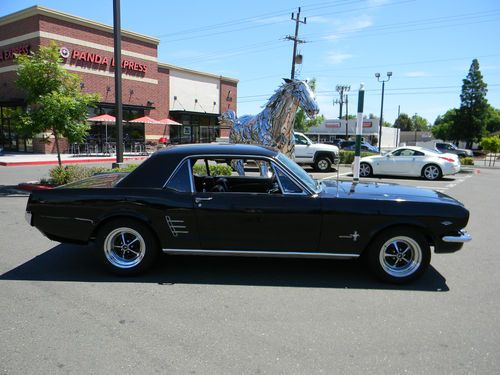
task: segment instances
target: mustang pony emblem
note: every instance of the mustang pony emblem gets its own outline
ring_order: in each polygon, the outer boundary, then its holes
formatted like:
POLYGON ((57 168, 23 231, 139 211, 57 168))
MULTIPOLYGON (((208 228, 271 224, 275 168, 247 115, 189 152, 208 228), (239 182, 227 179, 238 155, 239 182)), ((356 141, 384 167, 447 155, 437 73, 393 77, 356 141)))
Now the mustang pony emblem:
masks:
POLYGON ((357 241, 360 236, 360 235, 356 230, 355 232, 349 235, 340 235, 339 238, 344 239, 351 239, 355 242, 357 241))

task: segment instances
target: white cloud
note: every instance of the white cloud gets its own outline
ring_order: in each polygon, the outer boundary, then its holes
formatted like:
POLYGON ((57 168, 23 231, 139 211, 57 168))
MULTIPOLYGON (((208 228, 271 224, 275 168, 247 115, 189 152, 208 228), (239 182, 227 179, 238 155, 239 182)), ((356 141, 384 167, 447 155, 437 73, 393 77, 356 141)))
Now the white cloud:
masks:
POLYGON ((262 18, 258 18, 254 20, 255 23, 266 24, 270 24, 282 22, 289 20, 290 20, 290 16, 276 16, 274 17, 262 18))
POLYGON ((360 16, 339 21, 333 22, 337 25, 334 30, 331 34, 324 37, 324 39, 329 40, 336 40, 346 36, 353 33, 359 32, 373 25, 373 21, 371 16, 365 15, 360 15, 360 16))
POLYGON ((351 54, 340 52, 334 51, 330 51, 327 56, 327 60, 332 64, 339 64, 353 57, 353 55, 351 54))
POLYGON ((307 17, 307 22, 310 23, 310 22, 315 23, 327 23, 331 22, 331 20, 325 17, 321 16, 310 16, 312 17, 307 17))
POLYGON ((430 75, 429 73, 422 71, 414 71, 410 72, 407 72, 403 74, 406 77, 429 77, 430 75))

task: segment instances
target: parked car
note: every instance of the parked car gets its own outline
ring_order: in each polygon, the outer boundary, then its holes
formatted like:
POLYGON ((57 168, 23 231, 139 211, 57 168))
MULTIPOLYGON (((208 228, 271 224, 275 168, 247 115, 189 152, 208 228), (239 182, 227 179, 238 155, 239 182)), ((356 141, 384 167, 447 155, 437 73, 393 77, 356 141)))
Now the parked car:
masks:
POLYGON ((445 143, 439 142, 435 144, 435 149, 440 152, 445 153, 449 153, 458 155, 460 157, 472 157, 473 155, 473 151, 468 149, 463 149, 457 148, 454 144, 450 143, 445 143))
POLYGON ((298 132, 294 132, 295 148, 295 161, 299 164, 312 166, 317 172, 326 172, 330 171, 333 164, 337 164, 339 160, 339 149, 337 146, 320 143, 315 143, 302 133, 298 132))
POLYGON ((81 243, 95 242, 100 259, 112 271, 121 275, 137 274, 153 265, 159 253, 174 254, 345 259, 364 258, 375 275, 388 282, 403 283, 418 278, 429 266, 432 245, 436 253, 457 252, 470 237, 464 230, 469 218, 469 211, 457 200, 435 191, 391 184, 314 181, 300 166, 276 150, 250 145, 197 144, 173 146, 157 152, 126 176, 115 174, 98 175, 51 190, 32 191, 26 209, 26 220, 49 238, 58 242, 81 243), (245 171, 245 176, 217 174, 217 170, 232 170, 220 164, 242 159, 247 165, 266 164, 268 173, 261 175, 258 167, 245 171))
MULTIPOLYGON (((361 150, 362 152, 366 152, 379 153, 379 151, 378 147, 372 145, 367 142, 361 142, 361 146, 360 144, 361 150)), ((356 145, 355 147, 355 142, 354 144, 347 146, 343 147, 343 150, 350 151, 355 151, 356 145)))
POLYGON ((444 154, 420 147, 412 146, 408 146, 398 148, 384 155, 377 155, 364 157, 360 159, 360 177, 368 177, 374 175, 388 175, 401 176, 422 177, 428 180, 436 180, 441 178, 445 175, 452 175, 458 173, 461 167, 460 162, 457 156, 452 154, 444 154))

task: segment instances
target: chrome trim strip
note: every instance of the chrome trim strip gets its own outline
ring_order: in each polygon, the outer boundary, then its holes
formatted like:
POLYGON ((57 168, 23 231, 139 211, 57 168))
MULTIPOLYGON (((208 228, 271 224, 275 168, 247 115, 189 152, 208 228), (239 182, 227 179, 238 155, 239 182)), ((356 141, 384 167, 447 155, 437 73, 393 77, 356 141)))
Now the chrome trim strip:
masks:
POLYGON ((463 229, 459 231, 460 235, 458 236, 446 236, 442 237, 442 241, 444 242, 455 243, 461 243, 468 242, 472 240, 472 237, 463 229))
POLYGON ((91 222, 89 223, 94 224, 94 221, 90 219, 75 217, 74 219, 78 221, 91 222))
POLYGON ((358 258, 360 254, 346 254, 328 253, 308 252, 262 251, 227 250, 211 250, 189 249, 167 249, 163 248, 162 252, 169 254, 198 255, 230 256, 268 257, 280 257, 303 258, 319 258, 342 259, 349 259, 358 258))

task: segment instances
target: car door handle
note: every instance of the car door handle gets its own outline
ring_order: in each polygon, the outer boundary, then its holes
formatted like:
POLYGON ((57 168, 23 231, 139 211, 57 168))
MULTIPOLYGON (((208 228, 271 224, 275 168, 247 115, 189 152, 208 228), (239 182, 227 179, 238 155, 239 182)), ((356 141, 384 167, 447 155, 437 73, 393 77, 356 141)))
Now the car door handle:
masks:
POLYGON ((209 201, 213 199, 213 197, 196 197, 195 199, 195 203, 200 203, 204 201, 209 201))

